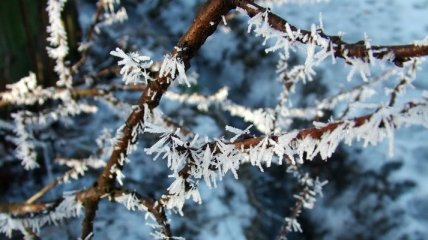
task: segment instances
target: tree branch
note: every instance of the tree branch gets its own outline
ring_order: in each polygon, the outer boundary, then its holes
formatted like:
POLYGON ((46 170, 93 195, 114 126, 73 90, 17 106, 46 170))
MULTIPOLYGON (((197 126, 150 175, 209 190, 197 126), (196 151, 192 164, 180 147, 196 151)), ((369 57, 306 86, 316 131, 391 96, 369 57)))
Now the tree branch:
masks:
MULTIPOLYGON (((327 124, 324 126, 319 128, 315 127, 311 128, 303 129, 298 132, 295 138, 297 140, 301 140, 308 137, 313 139, 318 140, 322 139, 324 134, 329 133, 333 131, 339 127, 344 124, 352 124, 352 128, 358 128, 366 123, 372 118, 374 114, 369 114, 349 120, 334 122, 327 124)), ((266 136, 261 137, 257 137, 238 140, 232 144, 238 149, 247 149, 255 146, 261 142, 266 136)), ((417 104, 410 102, 406 104, 406 107, 400 113, 405 113, 414 108, 420 106, 428 106, 424 103, 417 104)), ((277 142, 280 135, 274 136, 269 136, 269 138, 277 142)), ((384 127, 383 122, 377 127, 384 127)))
MULTIPOLYGON (((86 43, 89 44, 92 42, 95 36, 95 29, 97 25, 101 22, 102 13, 104 12, 103 0, 99 0, 96 4, 96 11, 93 18, 93 21, 90 26, 87 32, 86 39, 86 43)), ((71 68, 75 74, 76 73, 77 73, 81 65, 83 65, 87 58, 89 45, 81 51, 81 55, 79 60, 75 63, 74 63, 71 68)))
MULTIPOLYGON (((110 178, 111 170, 114 166, 122 168, 119 162, 121 155, 126 153, 132 134, 133 129, 143 120, 145 104, 150 109, 155 108, 159 103, 160 99, 171 83, 170 76, 162 76, 158 73, 156 79, 149 82, 138 102, 139 109, 134 110, 130 115, 125 123, 125 127, 122 132, 122 137, 118 140, 110 159, 99 178, 98 177, 99 188, 105 188, 104 192, 108 192, 108 188, 114 184, 115 176, 110 178)), ((182 37, 176 45, 180 50, 175 49, 171 52, 171 56, 175 56, 184 62, 186 68, 190 68, 190 60, 205 41, 215 30, 223 15, 225 15, 234 7, 229 1, 221 0, 211 0, 205 4, 196 17, 189 29, 182 37)))
POLYGON ((88 198, 90 199, 86 199, 83 201, 83 205, 85 208, 85 216, 82 224, 82 228, 81 239, 88 239, 92 238, 93 234, 93 222, 95 218, 98 207, 99 200, 98 198, 94 199, 88 198))
MULTIPOLYGON (((112 192, 112 197, 113 197, 115 201, 116 199, 129 194, 132 196, 135 196, 138 200, 138 204, 140 204, 144 206, 148 212, 152 214, 156 222, 157 222, 161 229, 162 234, 167 238, 171 238, 172 236, 170 228, 170 224, 168 222, 163 206, 160 204, 156 204, 156 202, 151 199, 147 197, 145 197, 138 193, 134 191, 130 191, 121 189, 117 189, 112 192)), ((132 206, 128 206, 126 207, 130 207, 132 206)), ((135 203, 130 203, 133 204, 135 203)))
MULTIPOLYGON (((291 148, 298 148, 299 142, 305 139, 309 139, 317 141, 321 141, 328 134, 341 127, 348 126, 347 131, 349 132, 362 126, 371 120, 375 114, 379 113, 379 109, 374 113, 348 120, 339 121, 326 124, 322 127, 318 127, 308 128, 297 131, 293 138, 287 143, 291 148)), ((267 138, 273 142, 267 144, 266 147, 269 148, 275 147, 271 143, 278 143, 280 138, 282 135, 263 136, 240 139, 234 142, 223 142, 223 144, 232 145, 236 151, 241 152, 256 148, 261 142, 267 138)), ((212 161, 216 162, 216 156, 222 154, 222 152, 218 146, 217 148, 217 140, 203 145, 197 149, 190 149, 195 152, 203 152, 206 148, 210 148, 212 152, 212 161)), ((422 109, 416 109, 419 107, 427 108, 427 103, 417 103, 409 102, 398 114, 406 114, 413 110, 417 110, 417 114, 423 115, 422 109)), ((186 179, 189 177, 195 163, 194 159, 190 159, 180 171, 178 175, 186 179)), ((384 117, 384 119, 379 121, 379 125, 373 127, 384 128, 386 124, 397 127, 393 121, 395 116, 389 115, 384 117)), ((167 202, 171 196, 165 193, 160 200, 163 203, 167 202)), ((368 131, 376 131, 376 129, 370 128, 364 130, 365 132, 359 134, 369 134, 368 131)), ((218 170, 214 163, 210 168, 212 170, 218 170)), ((315 149, 318 143, 312 142, 313 147, 312 152, 315 149)), ((342 141, 346 137, 342 136, 338 141, 342 141)), ((352 138, 360 138, 362 136, 355 136, 352 138)), ((177 149, 177 151, 184 151, 181 149, 177 149)), ((232 152, 227 155, 234 155, 232 152)))
POLYGON ((0 203, 0 212, 19 214, 34 213, 39 212, 46 209, 48 207, 47 204, 41 203, 0 203))
MULTIPOLYGON (((370 50, 372 53, 374 58, 382 59, 385 57, 390 57, 390 60, 398 66, 402 67, 404 63, 414 57, 428 56, 428 45, 417 45, 413 44, 401 45, 376 45, 367 50, 363 40, 355 43, 348 43, 342 40, 340 36, 333 36, 325 34, 321 29, 317 29, 317 33, 323 38, 329 41, 333 49, 335 57, 344 58, 357 58, 368 61, 367 60, 370 50)), ((305 44, 309 42, 303 38, 304 35, 311 36, 311 31, 300 29, 292 25, 279 16, 262 7, 250 0, 233 0, 233 3, 246 11, 249 17, 252 17, 260 13, 268 12, 268 21, 271 27, 279 31, 286 33, 286 24, 288 24, 293 32, 299 30, 302 35, 295 40, 305 44)))

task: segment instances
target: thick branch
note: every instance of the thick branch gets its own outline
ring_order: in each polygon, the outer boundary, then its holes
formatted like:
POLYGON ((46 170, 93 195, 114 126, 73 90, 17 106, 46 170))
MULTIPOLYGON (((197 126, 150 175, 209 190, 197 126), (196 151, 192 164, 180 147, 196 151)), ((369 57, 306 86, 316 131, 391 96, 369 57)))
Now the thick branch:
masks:
MULTIPOLYGON (((130 140, 132 136, 132 129, 138 125, 143 118, 144 114, 144 106, 147 105, 151 109, 155 108, 159 103, 160 99, 171 83, 170 76, 161 76, 158 74, 155 80, 149 82, 148 86, 144 91, 138 102, 140 109, 135 109, 128 118, 125 125, 126 125, 122 132, 122 136, 116 145, 110 159, 102 173, 98 178, 99 188, 108 188, 112 186, 115 177, 110 178, 111 170, 113 166, 120 167, 119 162, 121 154, 125 154, 130 140)), ((193 23, 177 44, 177 47, 181 49, 179 52, 176 48, 172 51, 171 55, 181 59, 188 68, 190 65, 189 61, 206 40, 215 30, 223 15, 225 15, 234 7, 229 1, 223 0, 211 0, 200 10, 193 23)))
POLYGON ((85 208, 85 214, 84 219, 82 225, 82 230, 81 239, 87 239, 91 238, 92 235, 93 237, 93 222, 95 218, 98 207, 99 200, 98 198, 96 199, 85 199, 84 203, 83 204, 85 208))
MULTIPOLYGON (((111 156, 106 166, 103 171, 99 176, 97 180, 97 187, 93 188, 95 193, 94 196, 94 201, 90 201, 89 208, 84 223, 84 229, 81 236, 86 236, 91 232, 93 217, 95 214, 94 206, 96 206, 101 196, 112 191, 116 176, 111 172, 114 167, 121 169, 123 167, 120 163, 121 156, 125 155, 131 140, 134 128, 143 121, 145 105, 150 109, 155 108, 159 103, 160 99, 171 83, 170 76, 162 76, 158 74, 154 81, 150 81, 143 93, 138 101, 139 109, 135 109, 129 116, 121 133, 121 137, 117 141, 111 156)), ((205 41, 215 30, 218 24, 221 20, 221 16, 227 14, 233 7, 229 1, 221 0, 211 0, 202 8, 189 29, 180 40, 177 45, 180 51, 176 48, 172 51, 171 55, 182 60, 188 69, 190 60, 205 41)), ((169 231, 164 234, 171 235, 169 231)))
MULTIPOLYGON (((138 102, 140 108, 133 111, 126 121, 126 126, 122 132, 122 137, 118 140, 110 159, 102 173, 98 179, 98 186, 81 192, 77 196, 78 200, 82 202, 85 208, 85 218, 83 222, 82 238, 84 239, 92 233, 93 229, 93 224, 99 200, 102 195, 113 190, 114 177, 110 177, 113 166, 121 167, 119 161, 122 154, 125 154, 132 136, 132 130, 141 122, 144 115, 144 106, 147 105, 151 109, 155 108, 158 104, 163 94, 170 85, 170 76, 162 76, 158 75, 154 81, 149 82, 138 102)), ((217 25, 221 20, 222 16, 227 14, 233 7, 230 2, 222 0, 211 0, 202 9, 189 29, 183 36, 177 44, 178 49, 172 51, 171 55, 182 60, 188 69, 190 60, 205 41, 215 30, 217 25)), ((163 210, 160 206, 156 206, 152 201, 141 198, 143 203, 148 207, 149 211, 153 214, 160 225, 164 227, 163 231, 166 236, 171 236, 171 234, 163 210)), ((15 206, 13 210, 27 210, 32 207, 41 208, 48 205, 38 204, 25 204, 21 206, 15 206)), ((95 92, 86 92, 82 95, 88 94, 92 96, 95 92)))

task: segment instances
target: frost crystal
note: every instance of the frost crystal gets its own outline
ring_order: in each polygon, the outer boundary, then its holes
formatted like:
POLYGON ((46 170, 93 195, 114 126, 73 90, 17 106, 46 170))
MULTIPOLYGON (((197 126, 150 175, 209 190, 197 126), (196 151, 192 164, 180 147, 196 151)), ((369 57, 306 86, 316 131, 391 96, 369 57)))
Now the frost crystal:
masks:
MULTIPOLYGON (((116 180, 122 187, 123 183, 123 179, 125 178, 125 176, 122 172, 120 168, 119 169, 115 163, 110 170, 110 173, 115 175, 116 180)), ((114 175, 110 175, 110 178, 114 177, 112 176, 114 175)))
POLYGON ((75 179, 75 180, 79 178, 79 176, 84 176, 85 172, 90 168, 97 169, 104 167, 106 163, 103 160, 94 158, 90 158, 82 160, 78 159, 67 159, 59 158, 61 159, 57 159, 58 164, 63 165, 64 165, 70 168, 62 178, 62 181, 67 182, 68 182, 70 178, 75 179))
POLYGON ((100 2, 103 6, 104 10, 110 12, 114 12, 114 6, 115 4, 119 4, 120 2, 120 0, 101 0, 101 2, 100 2))
POLYGON ((134 84, 143 82, 147 84, 148 81, 153 79, 150 76, 148 69, 150 68, 153 62, 149 57, 140 55, 136 52, 134 52, 127 54, 122 50, 117 47, 115 51, 111 51, 110 54, 123 60, 118 61, 118 65, 123 65, 120 72, 123 76, 123 80, 125 84, 129 84, 134 83, 134 84), (140 79, 143 78, 143 81, 140 79))
POLYGON ((282 58, 289 59, 289 53, 290 49, 295 51, 296 47, 295 47, 298 43, 302 42, 306 47, 307 56, 304 65, 295 70, 299 72, 299 78, 311 80, 315 73, 313 66, 319 65, 324 59, 331 55, 334 60, 333 42, 332 44, 329 39, 327 39, 320 34, 323 27, 322 21, 320 22, 320 26, 312 25, 310 33, 302 33, 302 31, 293 27, 286 23, 284 27, 286 31, 280 31, 271 27, 269 23, 269 11, 264 11, 266 12, 255 14, 248 22, 248 32, 251 32, 252 28, 256 36, 260 36, 264 38, 263 46, 268 42, 273 42, 272 46, 266 49, 265 52, 273 52, 280 49, 284 51, 282 54, 282 58), (317 53, 316 50, 317 46, 322 48, 317 53))
POLYGON ((344 53, 345 59, 350 65, 351 63, 351 69, 347 77, 347 81, 351 81, 355 73, 358 72, 363 81, 367 82, 368 80, 368 78, 371 74, 369 63, 359 58, 351 58, 346 56, 344 53))
POLYGON ((263 46, 270 40, 275 41, 272 47, 266 49, 265 52, 273 52, 279 49, 284 49, 285 55, 289 56, 289 49, 293 41, 290 42, 289 39, 294 39, 294 33, 289 32, 293 34, 287 36, 287 34, 272 28, 269 24, 268 20, 268 16, 269 12, 267 11, 263 13, 259 13, 251 18, 248 22, 248 32, 253 31, 256 36, 260 36, 264 38, 263 46))
POLYGON ((204 111, 208 111, 210 106, 215 105, 221 104, 222 102, 226 101, 228 95, 228 91, 227 87, 220 88, 217 92, 212 95, 208 96, 203 96, 195 93, 188 95, 190 94, 179 94, 169 91, 165 92, 164 97, 171 100, 186 103, 191 105, 195 105, 199 110, 204 111))
POLYGON ((25 112, 20 112, 12 114, 12 118, 14 118, 15 126, 16 127, 14 130, 17 136, 17 137, 14 141, 18 147, 15 151, 17 158, 22 160, 21 164, 23 165, 26 170, 30 170, 39 167, 39 165, 37 162, 36 148, 33 135, 30 131, 27 130, 25 123, 25 112))
POLYGON ((296 232, 302 232, 302 230, 300 224, 297 220, 298 219, 292 218, 285 218, 285 220, 290 227, 289 231, 290 230, 296 232))
POLYGON ((275 119, 273 110, 268 108, 250 109, 240 105, 232 103, 231 101, 225 101, 220 105, 224 110, 229 112, 233 116, 238 116, 243 118, 247 122, 253 123, 255 127, 263 133, 268 134, 272 131, 274 123, 274 119, 275 119))
MULTIPOLYGON (((171 81, 178 77, 178 82, 181 84, 185 84, 189 87, 191 86, 189 81, 187 78, 185 71, 185 67, 183 62, 182 59, 176 57, 169 54, 167 54, 164 59, 161 66, 159 74, 160 74, 160 77, 168 77, 171 81)), ((182 49, 178 49, 179 52, 182 49)))
POLYGON ((128 16, 125 8, 123 7, 121 7, 117 12, 111 11, 113 12, 106 12, 104 15, 105 20, 102 22, 106 25, 110 25, 114 23, 121 23, 128 19, 128 16))
POLYGON ((59 75, 59 80, 57 83, 58 86, 64 86, 71 89, 72 82, 70 69, 65 65, 64 59, 68 53, 69 49, 67 42, 67 36, 65 28, 63 23, 61 19, 61 13, 67 0, 48 0, 47 5, 47 10, 49 18, 49 24, 47 28, 47 31, 49 35, 47 39, 51 47, 47 47, 48 54, 51 58, 55 60, 56 64, 54 68, 55 72, 59 75))
MULTIPOLYGON (((240 135, 248 133, 249 129, 241 130, 227 125, 226 130, 236 134, 229 142, 224 137, 213 141, 200 139, 196 136, 191 141, 179 136, 177 132, 148 123, 144 131, 162 135, 156 143, 145 150, 148 155, 156 154, 155 159, 160 156, 167 159, 167 164, 170 169, 175 180, 168 189, 169 194, 164 196, 163 205, 170 209, 175 209, 180 213, 186 199, 191 197, 196 201, 200 201, 199 194, 193 182, 203 178, 209 187, 216 186, 216 182, 230 171, 238 179, 237 172, 241 164, 248 162, 252 165, 259 167, 262 172, 264 166, 269 167, 273 162, 281 164, 285 158, 293 166, 301 164, 306 160, 313 160, 318 154, 323 159, 328 159, 337 148, 340 142, 350 144, 355 140, 363 140, 365 145, 378 143, 388 137, 392 137, 392 130, 405 124, 419 124, 427 126, 428 118, 427 102, 423 102, 404 110, 396 108, 390 109, 380 109, 369 117, 363 122, 357 122, 353 120, 325 123, 317 123, 317 128, 281 134, 277 136, 266 136, 249 140, 254 142, 249 146, 245 146, 238 139, 240 135), (318 137, 312 137, 318 134, 312 135, 313 131, 321 131, 322 135, 318 137), (186 178, 181 177, 185 170, 186 178)), ((322 186, 326 184, 303 175, 299 180, 308 190, 296 197, 305 208, 312 208, 315 202, 315 196, 321 193, 322 186)))
POLYGON ((43 88, 37 85, 37 81, 35 73, 30 72, 29 76, 25 77, 21 79, 17 82, 13 84, 6 85, 7 91, 0 94, 1 99, 17 105, 22 105, 43 104, 46 100, 50 99, 57 100, 62 100, 62 92, 68 90, 60 90, 52 88, 43 88))
POLYGON ((101 2, 103 9, 104 7, 104 19, 102 23, 105 25, 110 25, 116 22, 121 22, 125 21, 128 18, 125 7, 121 7, 118 11, 115 11, 115 5, 116 5, 120 4, 120 0, 100 0, 100 4, 101 2))
POLYGON ((186 184, 190 184, 191 183, 186 183, 185 179, 181 177, 177 177, 167 190, 169 194, 165 203, 166 208, 171 209, 175 209, 178 211, 180 215, 183 215, 182 209, 184 205, 186 199, 192 198, 194 202, 201 203, 201 198, 198 189, 194 186, 188 191, 185 190, 186 184))
POLYGON ((18 216, 0 213, 0 233, 3 233, 11 239, 13 230, 18 230, 22 232, 25 232, 27 228, 35 232, 39 232, 41 228, 47 224, 57 224, 62 221, 68 218, 72 218, 80 216, 82 212, 82 203, 78 202, 75 195, 65 195, 57 207, 53 204, 48 204, 45 211, 40 213, 35 216, 18 216))
POLYGON ((9 84, 5 86, 9 91, 6 92, 1 95, 2 99, 19 104, 31 104, 37 101, 37 98, 28 97, 29 93, 41 91, 41 87, 37 85, 36 75, 34 73, 30 72, 29 76, 25 77, 21 79, 17 82, 13 84, 9 84))
POLYGON ((131 193, 129 194, 124 194, 118 197, 115 197, 115 201, 124 205, 128 210, 135 211, 147 211, 147 207, 140 203, 139 199, 137 198, 135 194, 131 194, 131 193))
POLYGON ((226 128, 225 129, 230 132, 235 134, 235 136, 229 140, 231 141, 229 142, 233 142, 237 139, 242 135, 245 134, 249 134, 249 132, 250 134, 249 129, 253 126, 251 125, 244 130, 239 129, 231 126, 226 126, 226 128))

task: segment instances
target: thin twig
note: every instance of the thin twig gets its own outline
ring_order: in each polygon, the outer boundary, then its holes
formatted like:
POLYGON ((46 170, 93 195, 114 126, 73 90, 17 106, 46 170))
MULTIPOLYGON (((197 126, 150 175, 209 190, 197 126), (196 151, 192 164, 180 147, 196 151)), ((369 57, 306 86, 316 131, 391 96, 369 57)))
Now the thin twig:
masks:
MULTIPOLYGON (((86 44, 90 44, 93 40, 95 36, 95 32, 96 26, 100 23, 102 15, 104 11, 103 0, 99 0, 96 4, 96 11, 94 16, 93 21, 88 30, 86 37, 86 44)), ((85 47, 81 52, 81 54, 80 58, 77 62, 72 65, 71 69, 72 69, 74 73, 78 72, 80 67, 84 64, 87 58, 89 47, 85 47)))
POLYGON ((56 186, 60 182, 60 178, 57 178, 45 186, 40 190, 33 195, 24 202, 28 204, 29 204, 33 203, 42 197, 49 191, 56 186))
POLYGON ((157 203, 151 199, 147 197, 145 197, 138 193, 134 191, 130 191, 122 189, 117 189, 113 191, 112 191, 111 195, 114 199, 121 196, 129 194, 134 195, 139 201, 139 203, 146 207, 148 212, 150 212, 153 216, 158 224, 161 228, 161 231, 163 235, 169 238, 173 237, 172 236, 169 222, 168 222, 163 206, 159 204, 155 204, 157 203))
POLYGON ((398 96, 405 86, 411 83, 411 82, 414 78, 418 67, 418 60, 414 59, 410 67, 406 73, 402 77, 399 82, 394 88, 391 93, 390 100, 388 104, 388 106, 392 107, 395 103, 398 96))

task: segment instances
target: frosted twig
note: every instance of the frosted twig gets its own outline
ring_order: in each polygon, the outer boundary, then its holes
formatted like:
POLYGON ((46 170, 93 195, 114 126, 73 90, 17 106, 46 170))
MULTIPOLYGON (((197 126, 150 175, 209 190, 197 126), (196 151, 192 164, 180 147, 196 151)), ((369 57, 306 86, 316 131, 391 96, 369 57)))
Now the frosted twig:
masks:
POLYGON ((401 78, 399 82, 394 88, 391 93, 390 100, 388 104, 388 106, 393 107, 399 94, 401 94, 404 90, 406 86, 411 85, 411 82, 415 79, 417 70, 420 68, 421 61, 419 59, 415 58, 416 59, 413 59, 408 70, 404 74, 401 78))
POLYGON ((133 192, 121 189, 117 189, 119 190, 114 190, 111 194, 113 200, 124 205, 128 210, 135 211, 135 210, 140 211, 146 211, 146 219, 149 217, 156 221, 161 230, 161 233, 166 237, 163 239, 170 239, 172 236, 169 223, 165 214, 165 212, 162 206, 156 202, 147 197, 144 197, 136 192, 133 192))
POLYGON ((65 28, 63 23, 61 19, 61 13, 67 0, 48 0, 47 5, 47 10, 49 18, 49 24, 47 28, 47 31, 49 35, 48 40, 50 47, 47 48, 48 54, 51 58, 55 60, 56 64, 54 68, 59 77, 59 81, 57 83, 58 86, 63 86, 67 88, 71 88, 72 84, 71 72, 69 68, 65 63, 65 58, 68 53, 69 49, 67 42, 67 36, 65 28))
POLYGON ((88 56, 88 52, 91 45, 92 45, 95 38, 96 34, 99 30, 99 25, 105 23, 107 26, 115 22, 121 22, 127 19, 127 15, 126 11, 123 7, 116 11, 114 5, 120 3, 120 0, 99 0, 96 4, 96 9, 93 18, 93 20, 86 33, 86 37, 85 41, 81 43, 78 50, 80 51, 80 57, 78 61, 73 64, 71 68, 75 74, 78 72, 80 67, 86 62, 88 56))
MULTIPOLYGON (((402 66, 403 63, 407 61, 412 57, 419 57, 428 55, 428 45, 414 45, 416 44, 389 46, 373 45, 368 50, 364 42, 348 43, 343 41, 340 36, 331 36, 326 34, 320 29, 316 29, 315 33, 317 38, 316 44, 321 43, 321 47, 327 47, 326 51, 333 51, 333 57, 345 58, 346 57, 351 59, 356 58, 367 61, 369 56, 369 51, 371 51, 374 58, 381 59, 387 58, 398 66, 402 66), (327 43, 323 41, 319 40, 324 39, 327 43)), ((298 41, 304 44, 309 44, 309 37, 314 37, 313 31, 299 29, 277 15, 260 6, 252 1, 246 0, 233 0, 234 4, 238 7, 245 10, 250 17, 254 17, 260 14, 266 14, 266 21, 271 28, 277 31, 284 33, 284 37, 294 41, 298 41), (290 29, 293 34, 292 37, 290 34, 290 29), (287 31, 287 26, 289 26, 289 31, 287 31)))
POLYGON ((320 182, 318 178, 314 179, 310 177, 308 173, 302 174, 300 170, 294 165, 292 165, 287 168, 287 172, 292 174, 298 181, 301 186, 302 190, 296 195, 293 197, 297 200, 294 205, 291 209, 291 212, 289 216, 285 218, 284 224, 282 226, 277 236, 276 240, 285 240, 289 232, 302 232, 299 222, 297 220, 302 212, 302 208, 306 208, 310 209, 314 207, 316 200, 317 195, 322 196, 322 190, 323 186, 327 184, 327 181, 320 182))
POLYGON ((5 234, 10 238, 13 230, 18 230, 22 232, 25 232, 27 228, 36 233, 40 231, 40 228, 47 224, 57 223, 67 218, 73 218, 81 215, 82 204, 76 199, 76 195, 64 195, 62 199, 60 199, 56 202, 51 203, 11 204, 4 205, 0 203, 0 232, 5 234), (27 213, 40 214, 28 218, 27 213))

